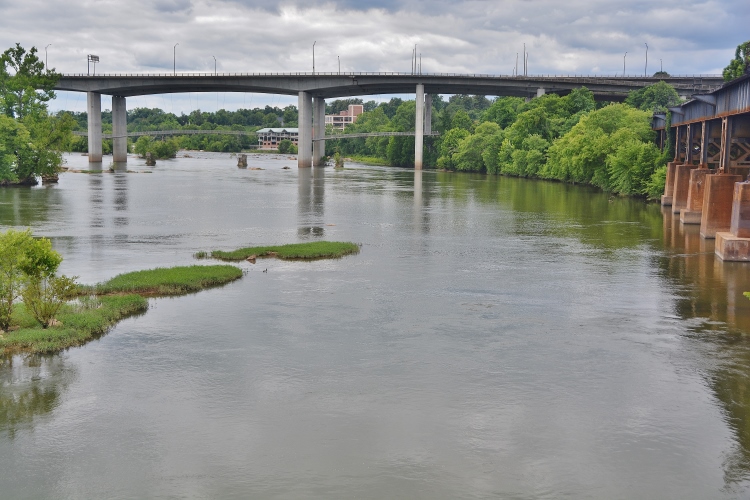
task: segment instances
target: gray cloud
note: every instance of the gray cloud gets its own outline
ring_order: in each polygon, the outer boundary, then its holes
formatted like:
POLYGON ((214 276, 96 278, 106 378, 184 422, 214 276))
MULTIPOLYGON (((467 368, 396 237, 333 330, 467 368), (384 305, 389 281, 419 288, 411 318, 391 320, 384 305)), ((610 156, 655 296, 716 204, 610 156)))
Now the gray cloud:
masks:
POLYGON ((544 74, 621 74, 625 51, 628 73, 643 73, 645 61, 645 43, 649 43, 649 73, 663 68, 674 74, 717 73, 731 60, 736 45, 750 38, 750 3, 745 0, 663 0, 659 2, 640 0, 476 0, 466 1, 370 0, 283 0, 276 2, 249 0, 130 0, 126 8, 114 0, 51 2, 47 0, 0 1, 0 47, 11 47, 16 41, 26 47, 37 46, 41 54, 49 42, 49 64, 65 74, 86 72, 86 54, 94 53, 102 57, 96 71, 115 73, 134 72, 171 72, 174 63, 178 71, 213 72, 215 55, 219 72, 291 72, 312 70, 312 45, 315 41, 316 71, 337 71, 340 57, 342 71, 410 71, 412 49, 416 43, 424 72, 450 72, 510 74, 525 42, 529 54, 529 72, 544 74))

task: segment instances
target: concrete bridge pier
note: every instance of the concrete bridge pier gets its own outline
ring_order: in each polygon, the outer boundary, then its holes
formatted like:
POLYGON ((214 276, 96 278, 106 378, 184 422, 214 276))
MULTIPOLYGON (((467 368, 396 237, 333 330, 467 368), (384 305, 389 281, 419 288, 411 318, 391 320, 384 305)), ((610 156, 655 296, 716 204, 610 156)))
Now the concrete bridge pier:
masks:
POLYGON ((113 141, 113 161, 116 163, 123 162, 127 162, 128 143, 127 136, 127 123, 126 98, 119 96, 112 96, 112 121, 113 125, 112 129, 113 141))
POLYGON ((731 142, 733 134, 733 117, 722 117, 721 143, 718 174, 707 175, 701 222, 701 236, 706 239, 715 238, 717 233, 730 231, 731 224, 735 184, 743 180, 741 175, 733 175, 729 173, 731 142))
POLYGON ((715 254, 721 259, 727 261, 750 261, 750 182, 737 182, 734 186, 733 199, 731 215, 730 228, 728 232, 716 232, 715 254))
POLYGON ((693 164, 693 149, 692 145, 693 139, 693 131, 690 124, 685 126, 685 139, 686 137, 685 147, 684 162, 675 166, 673 197, 672 205, 673 213, 680 214, 682 210, 687 208, 691 171, 696 168, 693 164))
POLYGON ((425 111, 424 134, 430 135, 432 132, 431 126, 432 114, 432 95, 426 93, 425 98, 425 111))
POLYGON ((300 91, 298 99, 298 168, 307 168, 312 166, 312 150, 313 146, 312 125, 312 95, 308 92, 300 91))
POLYGON ((101 94, 97 92, 89 92, 87 94, 88 135, 88 159, 89 163, 96 163, 102 161, 102 132, 101 109, 101 94))
POLYGON ((686 208, 682 209, 680 213, 680 219, 683 224, 700 224, 706 181, 705 177, 710 173, 708 166, 708 152, 710 137, 710 122, 702 120, 701 124, 700 147, 699 168, 695 169, 691 171, 687 203, 686 208))
MULTIPOLYGON (((313 127, 312 131, 314 139, 322 139, 325 135, 325 98, 315 97, 313 100, 313 127)), ((312 146, 312 162, 313 166, 323 166, 323 158, 325 155, 325 140, 314 140, 312 146)))
POLYGON ((537 98, 542 96, 546 94, 546 89, 541 87, 537 89, 536 96, 537 98))
POLYGON ((673 205, 676 165, 683 163, 683 158, 681 148, 682 137, 681 137, 682 127, 676 127, 675 136, 675 156, 672 162, 669 162, 667 166, 667 171, 665 185, 665 191, 661 199, 661 206, 671 206, 673 205))
POLYGON ((415 170, 422 170, 423 166, 423 156, 424 114, 424 107, 425 103, 424 92, 424 84, 417 84, 416 89, 416 109, 415 132, 415 170))

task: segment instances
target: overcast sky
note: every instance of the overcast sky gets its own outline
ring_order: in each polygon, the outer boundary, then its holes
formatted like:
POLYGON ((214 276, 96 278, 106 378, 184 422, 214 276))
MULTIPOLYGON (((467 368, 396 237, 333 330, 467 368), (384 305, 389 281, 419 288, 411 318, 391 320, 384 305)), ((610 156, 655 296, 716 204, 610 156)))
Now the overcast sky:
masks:
MULTIPOLYGON (((422 72, 511 74, 525 42, 530 74, 622 74, 624 57, 627 74, 644 74, 647 42, 649 74, 662 68, 672 74, 718 74, 733 56, 736 45, 750 39, 750 0, 484 0, 468 1, 374 0, 370 1, 266 0, 0 0, 0 47, 6 48, 18 43, 27 48, 37 46, 43 59, 46 44, 49 66, 64 74, 87 72, 87 54, 100 55, 97 73, 171 73, 175 62, 177 72, 214 72, 214 56, 218 72, 311 72, 314 41, 316 72, 338 71, 338 56, 342 71, 410 71, 413 44, 421 55, 422 72)), ((180 114, 198 108, 208 111, 259 106, 297 104, 294 97, 228 93, 190 94, 128 98, 128 107, 157 107, 180 114)), ((85 95, 61 92, 51 109, 85 110, 85 95)), ((103 109, 112 107, 105 96, 103 109)), ((391 96, 374 96, 377 101, 391 96)))

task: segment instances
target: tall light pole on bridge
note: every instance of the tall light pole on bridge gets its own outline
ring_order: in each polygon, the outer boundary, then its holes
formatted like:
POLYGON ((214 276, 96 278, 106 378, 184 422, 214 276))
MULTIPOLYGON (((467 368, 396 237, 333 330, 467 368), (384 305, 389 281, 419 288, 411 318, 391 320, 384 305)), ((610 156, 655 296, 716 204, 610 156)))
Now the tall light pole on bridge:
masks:
POLYGON ((52 43, 45 45, 45 69, 49 68, 48 67, 47 56, 47 48, 52 45, 52 43))
POLYGON ((99 56, 91 54, 90 53, 87 57, 87 75, 90 75, 90 63, 94 63, 94 77, 95 75, 95 66, 98 61, 99 63, 99 56))
POLYGON ((623 57, 623 77, 625 76, 626 70, 626 59, 627 51, 626 51, 623 57))
POLYGON ((313 76, 315 73, 315 47, 316 41, 314 41, 312 49, 312 61, 313 65, 312 70, 313 76))
POLYGON ((648 44, 644 42, 644 43, 646 47, 645 63, 644 70, 644 77, 647 76, 647 72, 648 56, 648 44))
POLYGON ((338 62, 338 74, 340 74, 340 56, 337 56, 338 62))
POLYGON ((176 43, 173 48, 173 75, 177 76, 176 75, 176 46, 180 44, 178 43, 176 43))
POLYGON ((215 56, 212 55, 213 59, 214 57, 215 65, 215 76, 217 75, 217 71, 216 60, 215 56))

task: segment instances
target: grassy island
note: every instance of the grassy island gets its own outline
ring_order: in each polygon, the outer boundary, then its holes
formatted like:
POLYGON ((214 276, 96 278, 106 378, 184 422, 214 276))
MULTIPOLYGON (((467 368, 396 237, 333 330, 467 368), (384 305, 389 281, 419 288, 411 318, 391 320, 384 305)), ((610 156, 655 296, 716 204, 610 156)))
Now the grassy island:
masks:
POLYGON ((253 256, 257 258, 268 257, 275 257, 288 260, 311 260, 329 258, 339 258, 351 254, 359 253, 359 245, 349 242, 339 242, 317 241, 315 242, 269 246, 264 246, 241 248, 230 252, 218 250, 213 251, 209 254, 213 258, 226 261, 238 261, 247 259, 253 256))
POLYGON ((128 273, 117 276, 108 281, 92 286, 79 286, 77 290, 78 298, 64 304, 56 316, 56 320, 44 329, 22 303, 15 304, 12 317, 14 328, 7 332, 0 333, 0 355, 20 353, 48 353, 79 345, 102 335, 117 322, 129 316, 145 312, 148 308, 147 296, 171 296, 187 294, 227 283, 242 277, 242 269, 229 265, 191 266, 155 269, 128 273))

